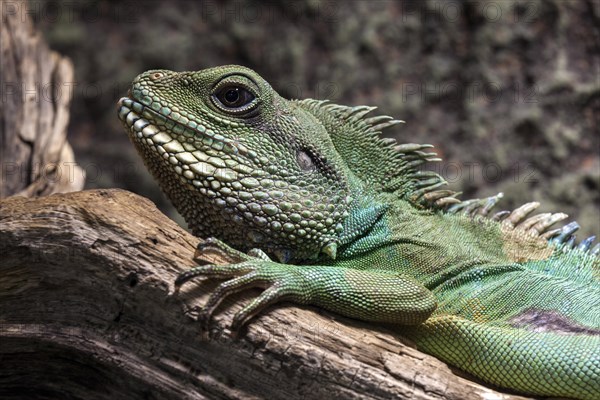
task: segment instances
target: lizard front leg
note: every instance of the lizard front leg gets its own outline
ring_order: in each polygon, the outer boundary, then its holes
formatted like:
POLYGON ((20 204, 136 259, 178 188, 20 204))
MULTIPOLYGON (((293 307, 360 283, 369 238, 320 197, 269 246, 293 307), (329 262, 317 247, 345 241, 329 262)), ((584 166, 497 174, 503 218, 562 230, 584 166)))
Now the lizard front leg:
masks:
MULTIPOLYGON (((401 274, 382 271, 367 271, 335 266, 282 264, 272 261, 265 256, 254 257, 237 252, 218 240, 211 239, 208 245, 204 244, 200 246, 200 251, 217 251, 227 253, 230 248, 233 256, 242 259, 242 262, 222 265, 211 264, 201 265, 179 275, 175 283, 176 288, 197 277, 203 277, 225 279, 211 294, 200 316, 203 323, 207 324, 217 306, 229 295, 251 288, 264 288, 263 292, 244 307, 233 317, 232 330, 237 330, 251 318, 269 305, 284 300, 296 303, 314 305, 350 317, 366 321, 384 322, 406 325, 414 325, 424 322, 437 307, 434 295, 414 279, 401 274)), ((205 261, 205 257, 197 257, 205 261)))

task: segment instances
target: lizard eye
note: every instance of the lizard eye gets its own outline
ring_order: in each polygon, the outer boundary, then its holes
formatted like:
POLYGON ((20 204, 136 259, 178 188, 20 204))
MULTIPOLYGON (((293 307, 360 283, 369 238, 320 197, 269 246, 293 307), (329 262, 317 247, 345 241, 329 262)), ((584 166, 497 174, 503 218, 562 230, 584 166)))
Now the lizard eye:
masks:
POLYGON ((243 111, 247 110, 249 105, 256 99, 253 93, 241 86, 226 86, 219 89, 214 95, 218 103, 217 105, 227 111, 243 111))
POLYGON ((242 118, 251 118, 257 114, 261 101, 259 94, 261 90, 253 80, 242 74, 226 75, 213 86, 210 97, 214 107, 225 114, 242 118))

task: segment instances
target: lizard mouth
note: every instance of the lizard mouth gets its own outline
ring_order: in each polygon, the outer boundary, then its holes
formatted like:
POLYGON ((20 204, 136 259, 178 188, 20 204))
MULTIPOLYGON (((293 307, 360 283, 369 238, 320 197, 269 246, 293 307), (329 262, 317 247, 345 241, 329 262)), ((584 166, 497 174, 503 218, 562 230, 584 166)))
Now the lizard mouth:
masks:
POLYGON ((253 153, 240 144, 233 141, 185 117, 178 114, 175 118, 170 111, 168 116, 163 114, 157 105, 158 111, 130 97, 122 97, 118 102, 118 114, 120 119, 129 129, 130 136, 140 139, 146 139, 150 140, 149 144, 164 145, 174 140, 180 142, 189 151, 194 151, 203 148, 210 148, 230 154, 237 154, 252 158, 253 153))
POLYGON ((243 158, 251 158, 254 154, 242 145, 222 136, 198 124, 194 128, 168 117, 129 97, 123 97, 118 102, 118 116, 126 128, 131 139, 138 148, 143 148, 156 154, 164 160, 177 175, 202 191, 208 185, 207 178, 227 182, 234 181, 240 179, 238 170, 244 167, 243 158), (208 154, 223 153, 233 156, 242 156, 237 158, 240 162, 233 168, 228 168, 221 158, 208 154))

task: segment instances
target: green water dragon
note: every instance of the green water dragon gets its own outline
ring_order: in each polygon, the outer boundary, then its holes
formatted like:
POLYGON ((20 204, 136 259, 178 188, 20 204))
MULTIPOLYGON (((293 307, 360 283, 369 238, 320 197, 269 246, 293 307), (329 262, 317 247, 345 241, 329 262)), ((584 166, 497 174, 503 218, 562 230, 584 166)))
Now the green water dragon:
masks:
POLYGON ((211 294, 201 314, 206 323, 219 303, 228 295, 256 286, 265 289, 235 315, 232 328, 237 329, 268 305, 282 300, 313 305, 364 321, 393 323, 421 349, 487 382, 525 394, 600 400, 600 248, 591 237, 575 244, 576 222, 551 230, 566 214, 532 214, 539 203, 528 203, 513 211, 490 212, 501 196, 461 201, 456 193, 443 187, 446 182, 437 174, 419 167, 426 162, 438 160, 425 144, 399 144, 380 136, 381 131, 402 122, 387 116, 369 116, 374 107, 337 105, 317 100, 284 100, 259 74, 242 66, 224 66, 194 72, 148 71, 136 77, 127 96, 119 101, 119 117, 146 165, 196 236, 210 238, 198 250, 217 249, 241 257, 242 262, 226 265, 203 264, 179 276, 176 287, 198 276, 225 280, 211 294))

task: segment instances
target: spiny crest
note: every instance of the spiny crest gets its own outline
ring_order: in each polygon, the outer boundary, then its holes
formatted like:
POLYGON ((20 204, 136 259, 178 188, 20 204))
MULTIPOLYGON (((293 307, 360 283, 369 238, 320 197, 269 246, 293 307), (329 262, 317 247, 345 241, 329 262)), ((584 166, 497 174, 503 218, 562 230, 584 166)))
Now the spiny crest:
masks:
POLYGON ((434 152, 426 152, 434 146, 427 144, 396 144, 395 139, 381 138, 381 130, 405 122, 386 116, 364 117, 377 107, 361 106, 349 107, 312 99, 296 101, 302 107, 319 119, 326 127, 336 148, 354 173, 377 190, 394 193, 418 206, 444 210, 448 213, 463 213, 472 217, 483 217, 500 222, 505 229, 517 230, 547 240, 564 251, 575 249, 600 257, 600 243, 591 248, 596 236, 588 237, 576 246, 576 231, 580 228, 576 221, 557 229, 550 229, 553 225, 569 217, 563 213, 543 213, 528 217, 540 204, 536 202, 527 203, 512 211, 500 211, 490 216, 489 212, 503 196, 502 192, 489 198, 462 200, 455 198, 461 193, 440 188, 448 183, 438 174, 431 171, 423 171, 416 169, 425 163, 441 161, 434 152))
POLYGON ((540 237, 564 251, 575 249, 600 257, 600 243, 591 248, 596 236, 591 236, 583 240, 576 246, 576 237, 575 233, 580 227, 577 222, 571 222, 560 228, 550 229, 555 224, 568 218, 568 214, 560 213, 542 213, 531 216, 529 215, 540 206, 540 202, 529 202, 511 211, 500 211, 490 216, 490 211, 503 196, 503 192, 487 198, 466 200, 449 207, 446 212, 452 214, 462 213, 473 218, 488 218, 502 224, 504 228, 521 231, 533 237, 540 237))
POLYGON ((382 130, 404 122, 385 115, 366 118, 367 114, 376 109, 376 107, 362 106, 349 107, 312 99, 296 101, 302 107, 313 114, 325 125, 338 152, 356 175, 376 190, 394 193, 418 206, 437 209, 444 209, 450 205, 460 203, 455 197, 458 193, 454 191, 440 188, 448 183, 440 175, 432 171, 422 171, 417 168, 428 162, 442 161, 435 152, 428 152, 433 146, 429 144, 397 144, 395 139, 381 137, 382 130))

